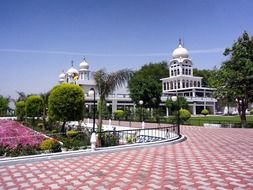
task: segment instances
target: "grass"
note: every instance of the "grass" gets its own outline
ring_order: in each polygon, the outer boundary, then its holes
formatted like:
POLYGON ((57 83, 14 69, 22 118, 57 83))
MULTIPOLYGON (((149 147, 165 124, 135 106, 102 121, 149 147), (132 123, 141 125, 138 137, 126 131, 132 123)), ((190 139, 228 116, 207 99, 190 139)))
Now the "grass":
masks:
MULTIPOLYGON (((186 124, 194 125, 198 126, 202 126, 205 123, 223 124, 229 124, 240 123, 240 117, 238 116, 213 116, 209 115, 211 116, 193 116, 188 120, 186 124)), ((253 116, 247 116, 247 122, 249 123, 253 123, 253 116)))

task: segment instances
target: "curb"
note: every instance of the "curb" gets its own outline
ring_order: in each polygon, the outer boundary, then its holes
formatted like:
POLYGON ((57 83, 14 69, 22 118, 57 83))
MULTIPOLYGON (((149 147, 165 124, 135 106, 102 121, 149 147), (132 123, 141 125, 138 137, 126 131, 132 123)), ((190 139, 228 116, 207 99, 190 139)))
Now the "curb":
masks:
POLYGON ((182 134, 181 136, 174 139, 145 143, 138 143, 134 144, 117 146, 111 147, 99 148, 94 151, 90 150, 92 149, 80 150, 72 151, 56 153, 52 153, 36 155, 7 158, 0 159, 0 166, 14 165, 17 164, 23 164, 41 161, 45 161, 57 159, 72 158, 70 157, 87 156, 101 154, 106 153, 110 153, 128 150, 133 150, 145 147, 153 147, 161 145, 170 145, 178 143, 185 141, 188 138, 182 134))

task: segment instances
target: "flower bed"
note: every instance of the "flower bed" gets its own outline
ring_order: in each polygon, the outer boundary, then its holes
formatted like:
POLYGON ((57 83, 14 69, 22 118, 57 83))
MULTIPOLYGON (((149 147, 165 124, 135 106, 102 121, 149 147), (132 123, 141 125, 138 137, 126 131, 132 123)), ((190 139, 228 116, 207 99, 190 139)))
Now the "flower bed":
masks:
POLYGON ((0 155, 15 156, 32 154, 36 154, 42 141, 46 138, 45 137, 39 133, 30 129, 15 121, 7 120, 0 120, 0 155))

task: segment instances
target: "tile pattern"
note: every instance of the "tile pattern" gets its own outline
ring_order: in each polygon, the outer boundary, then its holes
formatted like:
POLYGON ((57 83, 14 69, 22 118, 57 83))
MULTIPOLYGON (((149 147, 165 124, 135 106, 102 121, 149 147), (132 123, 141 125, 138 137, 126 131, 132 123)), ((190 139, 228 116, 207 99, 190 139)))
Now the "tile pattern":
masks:
POLYGON ((160 146, 141 148, 116 152, 69 158, 5 166, 0 166, 0 189, 6 189, 10 190, 19 189, 60 189, 72 190, 80 189, 87 190, 91 189, 100 190, 116 190, 129 189, 134 190, 141 189, 145 190, 152 189, 162 189, 166 190, 181 189, 202 189, 206 190, 211 189, 215 189, 219 190, 230 189, 238 190, 243 189, 253 189, 253 129, 219 129, 211 128, 191 127, 183 126, 182 133, 187 136, 187 140, 177 144, 163 144, 160 146))

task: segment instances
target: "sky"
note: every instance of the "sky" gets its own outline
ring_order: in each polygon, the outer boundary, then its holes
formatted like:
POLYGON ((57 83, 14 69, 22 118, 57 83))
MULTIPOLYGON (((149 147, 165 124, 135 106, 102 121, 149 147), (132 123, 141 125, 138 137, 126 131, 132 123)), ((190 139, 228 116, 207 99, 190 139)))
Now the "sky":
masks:
POLYGON ((245 30, 253 36, 253 0, 248 0, 127 0, 0 0, 0 95, 6 96, 17 97, 16 91, 21 91, 27 93, 43 93, 49 91, 58 81, 58 74, 69 69, 73 59, 75 68, 78 68, 84 56, 90 66, 90 70, 106 69, 107 73, 126 68, 136 70, 140 69, 143 65, 151 62, 170 61, 173 50, 178 46, 179 37, 183 40, 184 47, 188 49, 195 68, 202 69, 212 69, 216 66, 218 67, 228 58, 223 56, 223 52, 226 47, 230 47, 245 30))

